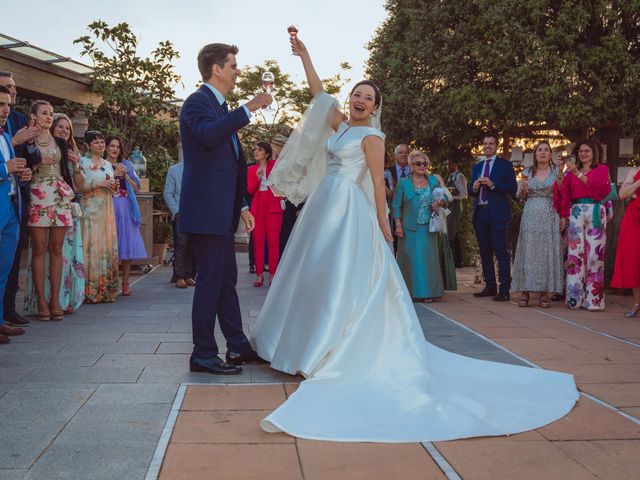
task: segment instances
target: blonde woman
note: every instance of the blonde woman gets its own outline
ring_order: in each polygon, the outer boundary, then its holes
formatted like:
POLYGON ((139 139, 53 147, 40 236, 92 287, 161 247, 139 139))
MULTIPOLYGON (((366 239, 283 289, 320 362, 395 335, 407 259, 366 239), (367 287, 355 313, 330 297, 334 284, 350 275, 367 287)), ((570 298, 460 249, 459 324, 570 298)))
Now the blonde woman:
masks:
MULTIPOLYGON (((77 197, 72 200, 72 222, 66 231, 62 247, 62 274, 59 295, 60 306, 64 314, 69 314, 80 307, 84 300, 84 290, 85 286, 84 271, 83 246, 79 214, 80 210, 79 201, 77 197)), ((53 117, 53 121, 50 131, 54 138, 64 140, 67 145, 68 169, 71 177, 74 193, 81 191, 84 186, 84 181, 79 166, 79 155, 77 146, 74 139, 72 123, 68 116, 64 114, 56 113, 53 117)), ((27 284, 24 299, 24 308, 26 313, 32 315, 37 314, 37 297, 31 272, 31 268, 28 269, 27 284)), ((44 288, 45 296, 50 297, 51 289, 48 268, 45 275, 44 288)), ((29 254, 29 265, 31 265, 32 251, 30 245, 29 254)), ((45 260, 46 265, 49 260, 45 260)))

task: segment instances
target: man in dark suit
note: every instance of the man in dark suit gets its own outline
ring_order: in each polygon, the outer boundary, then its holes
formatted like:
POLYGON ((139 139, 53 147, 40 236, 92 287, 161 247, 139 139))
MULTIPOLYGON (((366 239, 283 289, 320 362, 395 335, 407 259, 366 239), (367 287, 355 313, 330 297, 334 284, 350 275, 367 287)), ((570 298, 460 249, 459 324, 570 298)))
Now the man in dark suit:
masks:
MULTIPOLYGON (((29 183, 19 183, 19 191, 23 208, 20 220, 19 239, 3 297, 3 303, 4 319, 7 324, 19 327, 28 326, 30 322, 25 318, 17 313, 15 306, 18 289, 19 273, 23 246, 27 236, 29 189, 29 183)), ((10 137, 16 156, 22 158, 27 158, 27 144, 34 142, 40 128, 28 126, 27 118, 23 114, 12 108, 5 124, 5 129, 10 137)), ((16 104, 17 94, 16 85, 11 72, 0 71, 0 86, 9 89, 12 106, 16 104)))
MULTIPOLYGON (((393 198, 393 193, 399 179, 410 175, 410 167, 408 161, 410 150, 408 144, 399 144, 395 147, 394 154, 395 163, 392 167, 385 168, 384 177, 387 197, 387 201, 390 211, 393 198)), ((395 224, 390 214, 389 218, 393 236, 394 238, 394 252, 397 253, 398 238, 395 232, 395 224)))
POLYGON ((242 329, 242 320, 236 287, 237 275, 234 236, 241 216, 250 232, 254 226, 254 220, 246 204, 247 167, 245 158, 236 132, 249 123, 251 112, 270 104, 272 99, 269 94, 261 93, 242 106, 230 112, 223 96, 232 91, 240 73, 235 56, 238 52, 237 46, 216 43, 203 46, 198 55, 198 65, 204 84, 186 99, 180 113, 180 129, 184 158, 184 164, 179 211, 179 231, 190 235, 195 254, 197 275, 192 311, 193 339, 194 347, 190 362, 191 371, 218 374, 239 374, 243 363, 263 363, 250 345, 242 329), (216 315, 227 342, 226 362, 217 356, 219 352, 214 336, 214 328, 216 315))
POLYGON ((511 280, 510 269, 510 260, 507 245, 507 228, 512 216, 509 196, 515 196, 517 188, 515 173, 511 162, 496 155, 498 139, 496 135, 485 135, 483 142, 483 152, 486 159, 474 165, 468 189, 469 194, 474 198, 474 206, 472 220, 480 252, 483 273, 485 281, 485 287, 482 291, 474 293, 474 297, 481 297, 492 296, 494 301, 508 301, 511 280), (495 253, 498 262, 500 286, 499 291, 497 288, 495 271, 493 258, 495 253))

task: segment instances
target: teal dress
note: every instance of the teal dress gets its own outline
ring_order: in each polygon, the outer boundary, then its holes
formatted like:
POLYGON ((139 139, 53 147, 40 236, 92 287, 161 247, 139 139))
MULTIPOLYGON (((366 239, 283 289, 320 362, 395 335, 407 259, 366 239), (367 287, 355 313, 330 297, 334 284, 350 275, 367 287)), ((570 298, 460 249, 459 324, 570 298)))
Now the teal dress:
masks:
POLYGON ((416 190, 410 177, 399 180, 395 190, 392 205, 394 218, 401 218, 405 238, 399 238, 398 245, 397 261, 412 297, 416 299, 433 298, 441 297, 444 293, 444 288, 440 263, 440 256, 438 240, 438 233, 429 232, 429 222, 431 215, 432 190, 440 184, 436 176, 429 175, 428 187, 416 190))

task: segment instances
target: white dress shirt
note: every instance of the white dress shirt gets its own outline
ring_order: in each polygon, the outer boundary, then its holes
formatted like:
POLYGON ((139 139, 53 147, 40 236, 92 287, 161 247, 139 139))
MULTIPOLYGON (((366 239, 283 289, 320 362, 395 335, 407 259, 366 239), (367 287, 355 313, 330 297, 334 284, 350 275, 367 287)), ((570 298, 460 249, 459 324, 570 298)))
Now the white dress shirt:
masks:
MULTIPOLYGON (((11 160, 11 150, 4 135, 0 135, 0 150, 5 161, 6 162, 11 160)), ((16 194, 16 190, 15 179, 13 175, 9 173, 8 168, 5 162, 2 166, 3 166, 6 172, 7 177, 11 183, 11 188, 8 196, 12 196, 16 194)))

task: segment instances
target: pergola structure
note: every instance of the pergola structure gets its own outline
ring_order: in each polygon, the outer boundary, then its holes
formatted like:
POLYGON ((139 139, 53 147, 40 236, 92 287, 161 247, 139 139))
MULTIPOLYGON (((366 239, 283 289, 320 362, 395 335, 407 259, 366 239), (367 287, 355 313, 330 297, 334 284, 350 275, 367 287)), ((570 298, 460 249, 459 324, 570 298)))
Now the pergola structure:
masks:
MULTIPOLYGON (((92 68, 74 60, 32 45, 28 43, 0 33, 0 70, 9 71, 13 73, 20 97, 34 99, 45 99, 57 104, 68 101, 85 105, 89 104, 96 106, 100 104, 102 100, 100 96, 92 92, 90 88, 92 82, 90 75, 92 68)), ((75 135, 82 136, 87 127, 87 120, 83 112, 78 112, 73 119, 75 135)))

